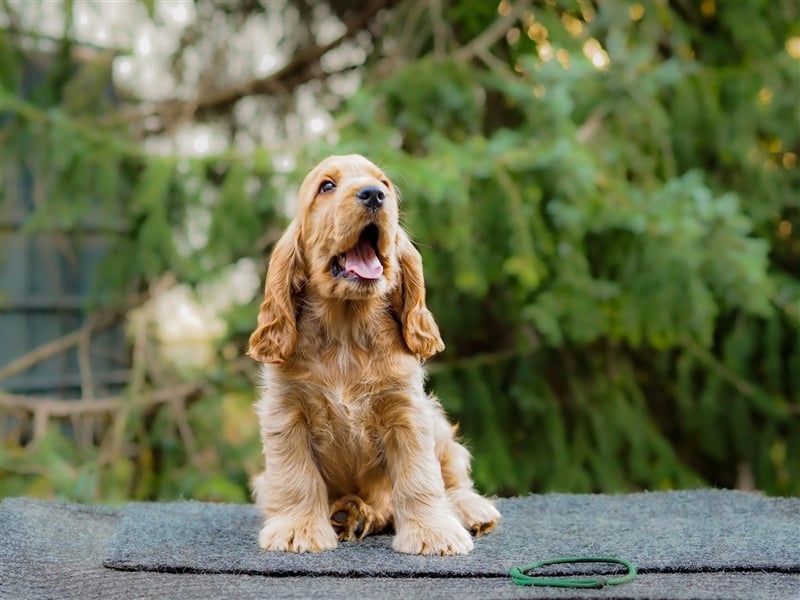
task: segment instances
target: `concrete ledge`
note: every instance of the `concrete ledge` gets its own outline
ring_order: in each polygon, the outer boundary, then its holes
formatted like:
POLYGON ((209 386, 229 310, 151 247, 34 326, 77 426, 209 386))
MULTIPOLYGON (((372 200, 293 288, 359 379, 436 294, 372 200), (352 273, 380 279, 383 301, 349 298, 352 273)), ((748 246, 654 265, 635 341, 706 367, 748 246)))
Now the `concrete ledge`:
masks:
POLYGON ((292 555, 262 552, 256 544, 259 517, 252 506, 208 504, 195 502, 130 504, 118 509, 13 498, 0 504, 0 598, 110 598, 153 597, 186 598, 313 597, 336 598, 524 598, 775 599, 800 597, 800 499, 772 498, 732 491, 700 490, 693 491, 613 495, 576 495, 556 494, 499 500, 504 517, 499 530, 476 541, 476 550, 468 557, 430 558, 400 555, 389 549, 390 537, 377 536, 318 555, 292 555), (508 568, 548 557, 590 554, 616 555, 634 561, 641 573, 633 583, 601 590, 569 590, 517 587, 507 576, 508 568))

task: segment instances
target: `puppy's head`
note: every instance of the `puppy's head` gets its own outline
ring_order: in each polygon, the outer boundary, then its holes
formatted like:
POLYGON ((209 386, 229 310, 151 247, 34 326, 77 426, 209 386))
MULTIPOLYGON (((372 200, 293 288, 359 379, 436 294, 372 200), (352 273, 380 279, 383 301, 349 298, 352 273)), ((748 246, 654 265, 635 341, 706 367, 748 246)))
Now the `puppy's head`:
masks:
POLYGON ((276 245, 271 256, 257 327, 250 339, 249 356, 266 363, 281 363, 294 353, 297 342, 296 319, 300 300, 305 296, 319 302, 365 302, 384 299, 401 322, 404 340, 409 350, 424 359, 444 348, 437 327, 426 306, 421 257, 398 222, 398 192, 386 175, 374 164, 360 155, 329 156, 310 171, 302 183, 299 194, 297 215, 276 245))
POLYGON ((331 156, 316 166, 306 177, 300 189, 297 223, 306 262, 308 285, 322 297, 333 300, 360 300, 384 295, 396 285, 396 241, 398 225, 398 200, 396 190, 386 175, 374 164, 360 155, 331 156))

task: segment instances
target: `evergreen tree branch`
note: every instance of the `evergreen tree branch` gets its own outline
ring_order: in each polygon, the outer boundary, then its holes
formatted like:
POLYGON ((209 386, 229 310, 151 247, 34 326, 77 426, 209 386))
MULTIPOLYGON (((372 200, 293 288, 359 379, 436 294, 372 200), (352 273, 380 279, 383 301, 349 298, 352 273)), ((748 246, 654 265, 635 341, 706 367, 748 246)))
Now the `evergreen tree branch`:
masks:
POLYGON ((508 14, 502 16, 479 35, 454 53, 453 57, 458 62, 467 62, 473 58, 485 52, 506 35, 509 28, 530 8, 531 4, 530 0, 521 0, 514 4, 508 14))
POLYGON ((121 320, 128 311, 142 304, 152 296, 171 287, 176 282, 170 274, 167 274, 151 286, 151 291, 136 295, 130 298, 124 307, 117 309, 106 309, 97 311, 89 315, 81 327, 63 336, 44 344, 3 366, 0 370, 0 381, 7 379, 25 371, 42 361, 61 353, 74 346, 79 345, 89 336, 96 332, 112 326, 121 320))
POLYGON ((709 351, 693 340, 685 340, 684 344, 687 351, 697 360, 707 368, 732 386, 742 395, 754 401, 761 408, 772 414, 780 414, 785 411, 785 407, 780 407, 771 401, 768 394, 762 389, 748 381, 718 359, 709 351))
POLYGON ((482 366, 487 366, 496 364, 529 355, 535 350, 534 346, 524 348, 512 348, 491 352, 481 353, 465 357, 447 361, 433 363, 427 366, 427 371, 432 374, 444 372, 448 372, 482 366))
MULTIPOLYGON (((98 145, 120 158, 128 158, 145 161, 152 160, 155 156, 147 152, 141 145, 121 139, 119 135, 106 134, 107 122, 104 117, 91 121, 75 118, 62 112, 44 110, 37 105, 12 93, 0 85, 0 94, 3 104, 3 108, 31 123, 50 125, 57 122, 85 140, 98 145)), ((240 161, 251 162, 257 153, 279 153, 295 151, 315 141, 325 134, 346 128, 355 121, 355 114, 344 114, 333 122, 331 126, 323 133, 311 133, 284 143, 267 146, 261 146, 255 151, 245 151, 229 148, 221 152, 202 156, 180 157, 197 164, 228 163, 240 161)), ((5 142, 4 132, 0 129, 0 141, 5 142)))
MULTIPOLYGON (((70 418, 101 414, 118 414, 130 401, 123 396, 112 396, 94 399, 66 400, 42 396, 32 396, 13 394, 0 390, 0 407, 4 410, 19 410, 32 414, 34 419, 33 437, 34 441, 41 439, 46 434, 49 418, 70 418)), ((181 401, 203 389, 205 382, 195 381, 176 385, 153 391, 142 398, 139 403, 140 406, 150 406, 181 401)))
POLYGON ((169 100, 157 103, 148 110, 139 110, 122 113, 121 117, 128 121, 155 116, 174 115, 183 120, 191 120, 199 112, 216 113, 227 113, 237 101, 247 96, 279 94, 291 90, 312 79, 326 76, 323 72, 313 68, 326 53, 340 46, 365 28, 378 13, 391 5, 391 0, 373 0, 345 21, 345 31, 341 36, 324 45, 312 44, 301 49, 279 70, 263 78, 252 79, 226 89, 209 91, 191 100, 169 100))
POLYGON ((21 373, 41 362, 63 352, 72 347, 80 344, 85 337, 95 332, 112 326, 122 316, 117 311, 101 314, 88 318, 82 327, 70 333, 44 344, 3 366, 0 370, 0 381, 21 373))

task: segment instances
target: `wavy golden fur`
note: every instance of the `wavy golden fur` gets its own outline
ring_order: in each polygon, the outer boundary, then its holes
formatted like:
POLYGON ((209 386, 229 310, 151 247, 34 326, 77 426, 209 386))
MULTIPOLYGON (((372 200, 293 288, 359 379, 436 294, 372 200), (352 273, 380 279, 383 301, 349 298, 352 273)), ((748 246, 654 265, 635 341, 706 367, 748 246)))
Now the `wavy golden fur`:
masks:
POLYGON ((353 541, 394 526, 393 549, 406 553, 446 555, 467 553, 474 547, 470 533, 478 535, 491 531, 501 517, 491 502, 476 493, 470 478, 470 453, 458 443, 437 399, 424 391, 423 361, 445 348, 426 302, 421 257, 398 222, 398 191, 381 170, 361 155, 327 157, 308 174, 299 190, 298 213, 276 245, 271 256, 257 327, 250 339, 249 355, 263 364, 263 381, 257 406, 266 469, 253 480, 254 498, 266 517, 258 539, 263 549, 298 552, 332 550, 339 540, 353 541))

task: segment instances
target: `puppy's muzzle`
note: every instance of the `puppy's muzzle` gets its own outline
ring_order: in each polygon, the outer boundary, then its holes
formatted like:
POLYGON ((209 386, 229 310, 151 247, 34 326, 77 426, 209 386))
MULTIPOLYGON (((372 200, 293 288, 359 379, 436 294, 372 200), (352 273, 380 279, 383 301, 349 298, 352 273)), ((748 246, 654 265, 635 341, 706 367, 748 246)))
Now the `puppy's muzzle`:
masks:
POLYGON ((376 186, 365 186, 356 192, 356 196, 368 210, 374 213, 382 207, 386 196, 384 191, 380 188, 376 186))

